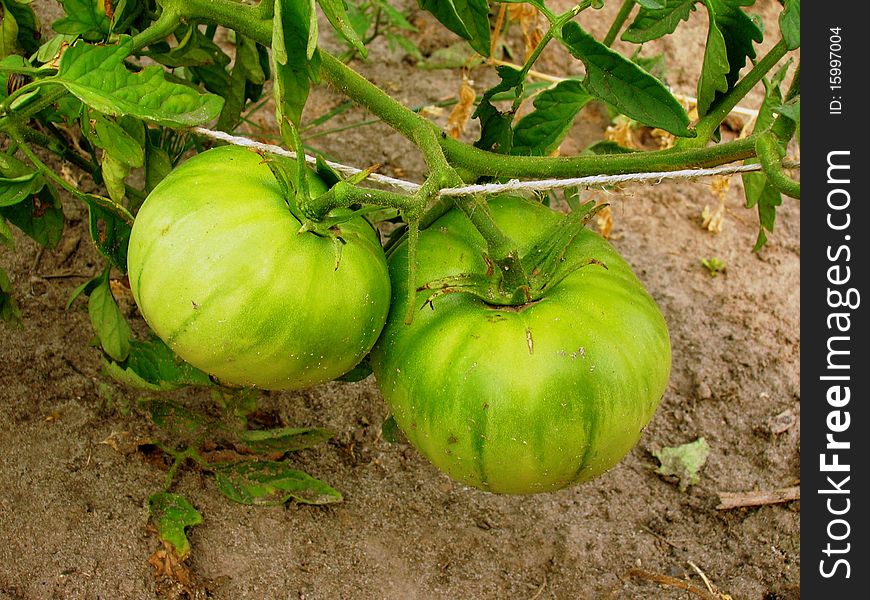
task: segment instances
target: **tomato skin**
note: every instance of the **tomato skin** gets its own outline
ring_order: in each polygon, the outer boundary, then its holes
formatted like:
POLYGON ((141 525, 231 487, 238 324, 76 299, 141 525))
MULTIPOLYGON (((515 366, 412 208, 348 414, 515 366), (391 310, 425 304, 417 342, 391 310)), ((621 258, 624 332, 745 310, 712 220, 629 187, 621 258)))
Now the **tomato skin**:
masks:
MULTIPOLYGON (((522 494, 552 491, 593 478, 618 463, 636 443, 652 416, 667 386, 671 361, 669 334, 658 307, 628 266, 607 241, 585 228, 567 252, 565 264, 594 257, 608 267, 591 264, 571 273, 536 302, 517 308, 491 306, 468 294, 453 293, 435 299, 431 308, 425 304, 428 292, 419 292, 413 324, 405 325, 407 246, 399 247, 389 260, 394 298, 387 324, 371 355, 375 377, 395 419, 413 445, 437 467, 461 483, 492 492, 522 494)), ((451 211, 419 236, 417 286, 452 275, 486 272, 483 240, 462 213, 451 211)), ((518 198, 501 197, 490 201, 494 221, 526 251, 544 231, 564 217, 539 204, 518 198)))
MULTIPOLYGON (((311 233, 297 234, 301 224, 290 213, 273 174, 257 153, 230 145, 201 153, 175 169, 149 195, 136 217, 129 244, 128 267, 133 296, 150 327, 183 359, 228 385, 278 389, 300 389, 334 379, 355 366, 367 354, 382 329, 389 307, 390 289, 386 261, 375 230, 360 218, 340 224, 341 252, 337 267, 336 240, 311 233)), ((312 173, 309 180, 312 195, 326 192, 326 185, 312 173)))

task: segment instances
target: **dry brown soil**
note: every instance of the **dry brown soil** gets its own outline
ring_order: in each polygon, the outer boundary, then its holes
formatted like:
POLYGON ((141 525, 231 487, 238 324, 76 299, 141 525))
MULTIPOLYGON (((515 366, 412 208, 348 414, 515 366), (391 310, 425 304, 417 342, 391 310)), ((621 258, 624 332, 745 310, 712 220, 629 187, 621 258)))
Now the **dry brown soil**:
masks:
MULTIPOLYGON (((742 207, 741 181, 735 177, 725 195, 726 217, 721 234, 701 228, 701 211, 719 204, 710 181, 630 187, 598 196, 611 201, 614 220, 612 240, 656 298, 669 324, 673 346, 673 372, 661 406, 637 446, 622 463, 598 479, 573 489, 529 497, 498 496, 459 486, 434 469, 409 446, 388 444, 379 431, 387 411, 372 378, 356 384, 332 383, 299 393, 263 394, 262 411, 283 425, 329 427, 337 433, 333 442, 293 455, 292 462, 343 491, 345 502, 331 506, 243 507, 221 497, 209 475, 192 468, 183 470, 174 485, 203 513, 206 522, 190 531, 193 552, 187 564, 195 584, 185 592, 157 578, 147 560, 159 544, 148 528, 147 497, 161 486, 166 464, 135 449, 156 430, 135 404, 141 393, 117 385, 101 374, 84 303, 63 310, 72 290, 100 269, 81 208, 67 202, 68 229, 60 249, 43 253, 21 236, 15 253, 0 248, 0 262, 11 274, 24 316, 24 330, 0 329, 0 599, 88 599, 188 597, 221 599, 322 598, 326 599, 549 598, 696 598, 710 587, 724 598, 766 600, 799 598, 800 502, 717 511, 720 491, 771 490, 795 485, 799 476, 799 216, 799 203, 786 199, 767 247, 753 254, 758 217, 742 207), (674 482, 656 475, 653 451, 704 437, 712 449, 698 484, 681 493, 674 482), (714 256, 726 261, 726 272, 712 278, 699 261, 714 256)), ((411 145, 385 128, 373 126, 315 140, 315 145, 337 159, 359 166, 381 163, 383 172, 420 180, 423 164, 411 145)), ((428 104, 455 94, 461 78, 457 71, 421 71, 377 41, 368 64, 356 64, 370 79, 408 105, 428 104)), ((675 38, 644 49, 666 54, 669 81, 676 90, 691 93, 707 27, 701 9, 675 38)), ((600 111, 590 110, 565 144, 566 154, 599 138, 607 123, 600 111)), ((418 12, 422 28, 416 39, 427 52, 454 40, 418 12)), ((604 11, 582 14, 584 23, 601 37, 619 3, 610 1, 604 11)), ((317 90, 307 114, 315 117, 341 101, 329 90, 317 90)), ((765 48, 776 38, 776 3, 766 0, 754 9, 764 15, 768 30, 765 48)), ((561 54, 551 54, 538 67, 558 74, 579 68, 561 54)), ((207 392, 173 395, 190 406, 210 406, 207 392)), ((353 110, 337 122, 349 124, 366 116, 353 110)), ((473 73, 479 91, 488 79, 482 70, 473 73)), ((41 11, 57 10, 52 2, 36 2, 41 11)), ((745 103, 757 107, 758 89, 745 103)))

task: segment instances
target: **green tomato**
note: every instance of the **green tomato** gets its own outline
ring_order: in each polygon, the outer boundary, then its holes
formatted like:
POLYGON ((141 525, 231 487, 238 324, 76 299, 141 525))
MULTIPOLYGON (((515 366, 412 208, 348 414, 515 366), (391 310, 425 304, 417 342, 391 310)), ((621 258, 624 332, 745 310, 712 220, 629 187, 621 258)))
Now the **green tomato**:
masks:
MULTIPOLYGON (((277 181, 258 153, 229 145, 202 153, 173 170, 149 195, 135 219, 129 246, 128 267, 132 293, 148 325, 183 359, 228 385, 278 389, 300 389, 337 378, 355 366, 369 351, 383 328, 389 306, 390 287, 386 262, 377 233, 367 221, 357 217, 340 224, 333 235, 299 234, 300 224, 288 208, 277 181)), ((313 196, 326 191, 326 185, 311 172, 308 181, 313 196)))
MULTIPOLYGON (((595 477, 618 463, 636 443, 661 399, 668 381, 671 362, 669 334, 661 312, 629 267, 607 241, 585 228, 567 251, 562 269, 593 257, 605 265, 591 264, 573 271, 549 289, 540 300, 521 306, 494 306, 466 293, 450 293, 427 303, 428 293, 418 291, 413 322, 405 325, 407 267, 407 246, 399 246, 389 260, 393 291, 392 309, 383 333, 372 353, 372 365, 380 388, 397 423, 414 446, 436 466, 461 483, 492 492, 521 494, 553 491, 595 477)), ((487 272, 484 240, 463 214, 454 209, 419 235, 417 286, 454 275, 487 272)), ((516 241, 523 254, 563 216, 535 202, 503 196, 490 202, 493 220, 516 241)))

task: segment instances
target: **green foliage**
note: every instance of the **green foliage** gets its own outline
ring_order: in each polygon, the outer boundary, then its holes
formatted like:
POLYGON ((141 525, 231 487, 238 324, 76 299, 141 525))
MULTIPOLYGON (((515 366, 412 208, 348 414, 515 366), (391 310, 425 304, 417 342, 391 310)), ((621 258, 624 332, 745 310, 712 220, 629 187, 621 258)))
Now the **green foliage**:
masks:
POLYGON ((19 51, 27 55, 36 52, 40 45, 40 23, 29 3, 21 0, 0 0, 0 13, 2 13, 2 23, 0 23, 0 59, 19 51))
POLYGON ((6 272, 0 267, 0 320, 16 327, 22 327, 21 312, 12 293, 12 284, 6 272))
POLYGON ((123 61, 132 53, 132 37, 123 39, 118 45, 102 46, 92 46, 80 42, 67 49, 62 56, 58 72, 51 80, 62 85, 83 102, 95 110, 111 116, 129 115, 167 127, 179 127, 199 125, 215 118, 223 107, 223 98, 208 94, 202 94, 187 86, 169 81, 160 67, 155 66, 147 67, 135 74, 127 69, 123 61))
POLYGON ((131 328, 121 312, 113 295, 109 282, 109 269, 106 269, 98 284, 90 293, 88 305, 88 311, 92 326, 103 350, 108 356, 117 361, 124 361, 130 352, 130 342, 132 335, 131 328))
POLYGON ((102 40, 110 33, 111 23, 100 0, 62 0, 63 7, 66 13, 65 17, 54 22, 52 27, 57 33, 75 36, 81 36, 90 41, 102 40))
POLYGON ((148 501, 150 518, 156 529, 159 538, 172 546, 180 560, 186 558, 190 552, 190 544, 185 529, 203 523, 203 517, 189 501, 181 495, 165 492, 159 492, 149 497, 148 501))
POLYGON ((550 154, 559 146, 571 127, 576 116, 588 102, 593 99, 580 82, 575 80, 566 80, 537 95, 534 100, 534 110, 522 118, 514 127, 512 154, 519 155, 533 155, 542 156, 550 154))
POLYGON ((299 470, 292 469, 286 462, 264 461, 231 464, 220 467, 215 471, 216 481, 219 489, 226 497, 238 503, 252 505, 281 505, 292 499, 299 503, 310 504, 326 504, 342 501, 342 495, 337 490, 299 470))
POLYGON ((706 268, 710 276, 715 278, 720 273, 725 271, 726 265, 724 261, 716 257, 704 258, 700 259, 701 264, 706 268))
POLYGON ((613 106, 622 113, 646 125, 663 129, 678 136, 691 137, 693 133, 688 130, 689 119, 685 110, 661 82, 631 61, 594 39, 574 22, 569 22, 561 29, 562 40, 572 54, 586 65, 586 77, 583 82, 586 91, 603 101, 613 106))
POLYGON ((418 0, 420 7, 430 12, 448 29, 468 41, 474 50, 483 56, 489 56, 491 40, 489 17, 489 8, 487 0, 418 0))

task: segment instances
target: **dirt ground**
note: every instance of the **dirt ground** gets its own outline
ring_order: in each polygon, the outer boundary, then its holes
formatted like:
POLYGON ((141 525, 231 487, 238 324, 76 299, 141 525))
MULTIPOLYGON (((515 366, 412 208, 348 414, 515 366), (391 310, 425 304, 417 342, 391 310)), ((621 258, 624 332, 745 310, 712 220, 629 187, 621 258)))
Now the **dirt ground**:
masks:
MULTIPOLYGON (((186 467, 174 484, 204 515, 204 523, 190 530, 190 569, 196 584, 188 597, 222 599, 656 598, 697 598, 710 585, 722 598, 767 600, 799 598, 800 502, 718 511, 719 492, 779 489, 797 484, 799 476, 799 296, 800 274, 799 202, 786 199, 767 247, 752 254, 758 216, 742 207, 741 181, 734 177, 725 194, 726 217, 721 234, 701 227, 701 210, 720 203, 711 181, 631 187, 601 195, 612 204, 614 224, 611 239, 659 303, 673 336, 673 372, 663 402, 637 447, 614 469, 588 484, 554 493, 525 497, 503 497, 461 487, 437 471, 407 445, 387 443, 380 434, 386 409, 372 378, 355 384, 332 383, 298 393, 262 394, 262 411, 286 426, 326 426, 337 433, 332 442, 292 455, 292 462, 342 491, 345 501, 330 506, 242 507, 223 498, 208 474, 186 467), (653 451, 704 436, 712 449, 699 483, 685 492, 655 473, 653 451), (724 259, 726 272, 711 278, 699 259, 724 259), (696 591, 678 588, 672 580, 680 580, 696 591)), ((0 328, 0 599, 146 599, 179 596, 157 578, 147 560, 159 544, 148 528, 147 497, 161 487, 166 465, 135 448, 156 431, 146 415, 134 407, 142 394, 103 377, 83 301, 64 311, 71 292, 102 265, 89 240, 82 208, 67 202, 68 230, 59 250, 40 253, 36 245, 19 236, 15 253, 0 248, 0 263, 10 273, 24 317, 24 331, 0 328)), ((373 125, 311 142, 335 159, 361 167, 381 162, 382 172, 420 181, 423 163, 407 142, 384 128, 373 125)), ((410 106, 428 104, 457 94, 459 71, 420 71, 378 40, 369 63, 356 65, 373 81, 410 106)), ((707 26, 703 9, 668 42, 648 45, 644 53, 665 52, 669 83, 679 92, 692 93, 707 26)), ((568 154, 599 138, 607 123, 600 111, 589 110, 562 149, 568 154)), ((426 53, 452 40, 420 12, 418 41, 426 53)), ((610 1, 602 11, 587 11, 581 20, 601 38, 620 3, 610 1)), ((777 39, 776 2, 768 0, 751 9, 764 15, 767 48, 777 39)), ((308 118, 325 112, 342 100, 328 90, 317 90, 307 111, 308 118)), ((554 52, 537 66, 557 75, 578 67, 554 52)), ((172 397, 193 407, 211 404, 208 392, 177 392, 172 397)), ((365 119, 362 111, 350 111, 335 124, 365 119)), ((480 92, 487 80, 482 71, 472 73, 480 92)), ((744 104, 755 107, 761 99, 757 90, 744 104)), ((52 2, 35 2, 41 10, 56 10, 52 2)))

